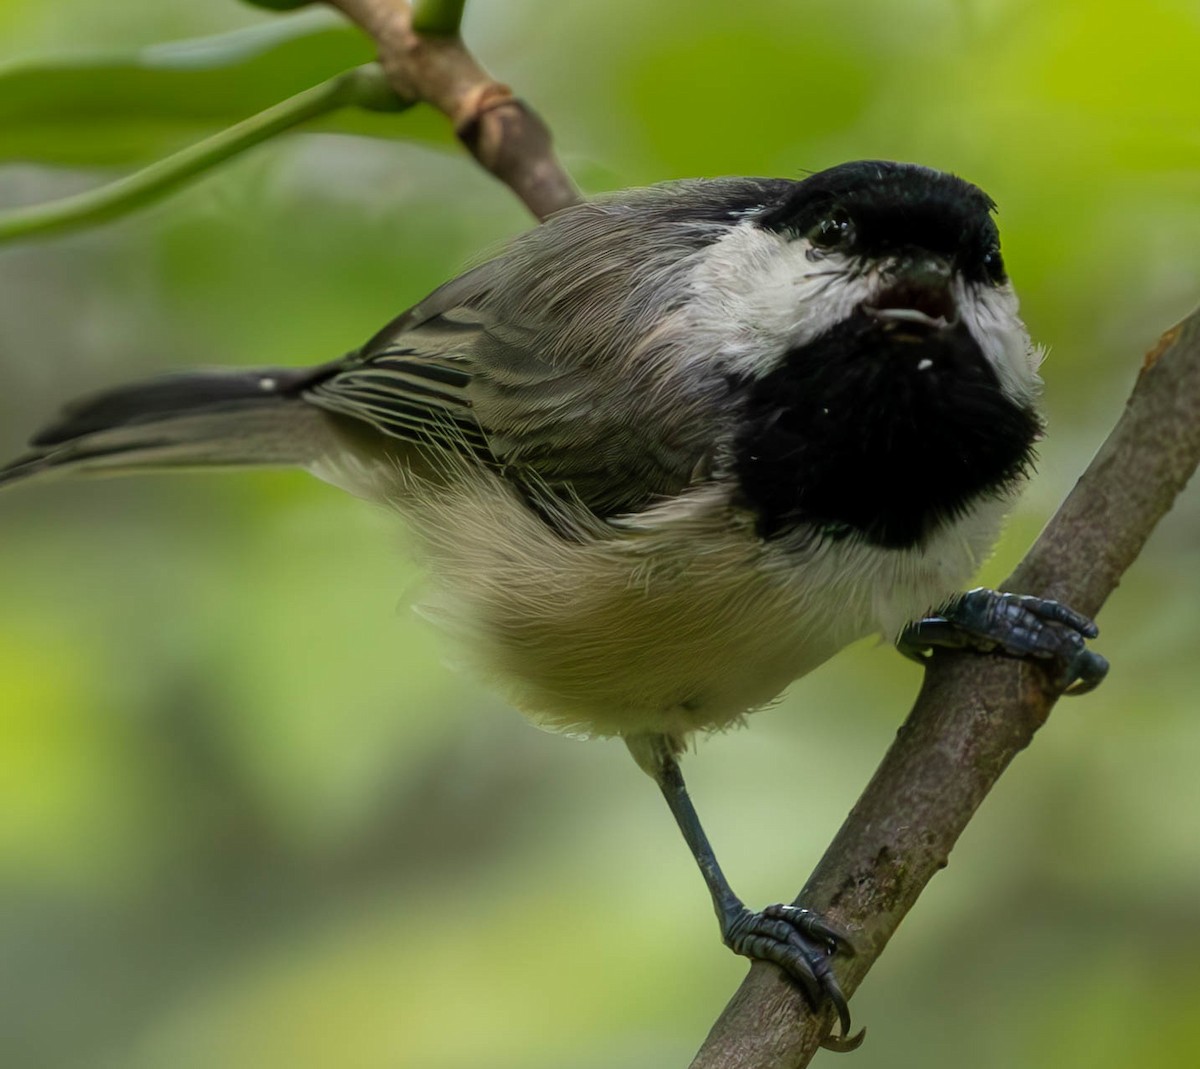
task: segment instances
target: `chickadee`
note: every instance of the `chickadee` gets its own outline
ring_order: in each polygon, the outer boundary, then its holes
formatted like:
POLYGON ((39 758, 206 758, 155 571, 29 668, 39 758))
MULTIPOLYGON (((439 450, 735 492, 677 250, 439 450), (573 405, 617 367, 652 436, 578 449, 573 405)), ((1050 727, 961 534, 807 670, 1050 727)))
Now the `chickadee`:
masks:
POLYGON ((779 963, 817 1005, 829 998, 848 1033, 848 1010, 829 963, 851 947, 845 935, 810 911, 782 904, 754 913, 735 895, 715 861, 675 761, 692 734, 731 726, 852 641, 878 631, 917 657, 932 644, 964 645, 1056 660, 1075 691, 1096 685, 1108 666, 1083 643, 1097 632, 1092 622, 1051 601, 981 590, 957 595, 991 549, 1040 437, 1038 362, 1002 262, 990 197, 963 179, 914 165, 865 160, 795 180, 740 178, 684 181, 620 193, 562 211, 490 260, 437 289, 345 358, 312 369, 204 370, 135 383, 77 401, 32 440, 33 451, 0 471, 0 484, 53 472, 104 473, 210 466, 297 465, 360 496, 394 505, 419 536, 436 587, 429 612, 453 632, 478 668, 537 724, 578 734, 622 737, 639 765, 658 782, 710 889, 724 941, 738 953, 779 963))

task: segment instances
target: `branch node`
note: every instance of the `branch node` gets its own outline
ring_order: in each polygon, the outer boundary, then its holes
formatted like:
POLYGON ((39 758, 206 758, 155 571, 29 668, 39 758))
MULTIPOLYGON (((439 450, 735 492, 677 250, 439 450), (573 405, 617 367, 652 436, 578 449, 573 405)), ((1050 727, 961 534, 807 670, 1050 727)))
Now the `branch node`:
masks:
POLYGON ((428 0, 413 7, 402 0, 327 0, 358 25, 374 40, 382 67, 395 93, 403 99, 425 101, 440 110, 450 121, 459 139, 483 167, 511 188, 539 220, 584 199, 554 153, 548 129, 534 111, 515 97, 511 89, 490 76, 465 46, 456 30, 463 6, 461 0, 428 0))
POLYGON ((492 81, 472 87, 462 99, 459 112, 454 122, 455 135, 469 147, 472 141, 477 135, 477 129, 486 113, 511 104, 524 108, 524 104, 515 97, 510 87, 500 82, 492 81))
POLYGON ((1145 355, 1142 366, 1142 371, 1149 371, 1156 365, 1161 355, 1173 346, 1177 340, 1183 328, 1183 323, 1175 325, 1163 332, 1157 342, 1145 355))

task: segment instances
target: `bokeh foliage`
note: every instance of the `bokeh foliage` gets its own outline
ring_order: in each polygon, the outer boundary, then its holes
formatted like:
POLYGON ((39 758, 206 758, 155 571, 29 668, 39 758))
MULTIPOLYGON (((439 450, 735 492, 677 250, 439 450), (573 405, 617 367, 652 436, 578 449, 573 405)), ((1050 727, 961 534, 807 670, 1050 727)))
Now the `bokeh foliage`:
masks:
MULTIPOLYGON (((271 473, 49 484, 0 497, 0 1042, 5 1066, 70 1067, 630 1067, 683 1065, 744 969, 719 946, 703 888, 652 786, 613 742, 585 746, 534 731, 484 690, 440 663, 449 653, 407 607, 421 592, 393 518, 295 474, 271 473)), ((1193 1, 765 0, 582 4, 472 0, 465 32, 483 59, 545 113, 576 176, 592 191, 692 174, 793 173, 864 155, 919 160, 975 179, 998 200, 1007 258, 1034 336, 1050 346, 1041 470, 984 579, 1004 576, 1114 420, 1145 350, 1200 294, 1200 99, 1194 91, 1200 12, 1193 1)), ((1196 716, 1200 509, 1193 493, 1167 521, 1100 619, 1113 676, 1093 697, 1066 703, 1004 779, 854 1002, 871 1033, 856 1066, 1178 1066, 1200 1061, 1200 717, 1196 716)), ((87 233, 0 250, 0 447, 6 455, 65 397, 131 376, 194 364, 312 363, 340 353, 496 242, 529 224, 512 198, 460 155, 411 144, 410 117, 370 116, 372 140, 313 133, 263 147, 146 214, 87 233)), ((792 895, 865 781, 918 686, 916 669, 867 642, 799 684, 748 730, 703 743, 687 764, 695 796, 736 887, 756 904, 792 895)), ((16 205, 76 191, 115 173, 43 165, 130 163, 181 145, 329 73, 322 54, 282 51, 260 78, 198 82, 187 92, 129 92, 120 67, 89 69, 93 94, 127 108, 54 112, 48 88, 0 93, 0 204, 16 205)), ((0 41, 12 62, 63 54, 124 56, 161 42, 256 26, 269 37, 288 18, 230 2, 182 5, 140 0, 0 0, 0 41)), ((350 33, 329 29, 350 66, 370 54, 350 33)))

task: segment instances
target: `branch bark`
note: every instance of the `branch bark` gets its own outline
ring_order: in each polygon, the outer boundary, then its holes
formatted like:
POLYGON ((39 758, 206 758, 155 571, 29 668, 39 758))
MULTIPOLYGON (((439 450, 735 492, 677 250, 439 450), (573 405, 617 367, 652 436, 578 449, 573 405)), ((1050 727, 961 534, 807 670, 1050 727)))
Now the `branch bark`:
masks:
MULTIPOLYGON (((529 106, 514 96, 510 88, 491 77, 467 50, 458 33, 418 33, 413 26, 413 7, 405 0, 327 0, 358 25, 375 41, 381 65, 395 93, 405 101, 424 101, 438 108, 450 119, 460 140, 483 167, 507 185, 540 221, 559 209, 581 202, 581 194, 553 152, 549 128, 529 106)), ((461 11, 461 4, 426 5, 426 24, 446 30, 453 22, 453 10, 461 11)))
MULTIPOLYGON (((939 651, 929 667, 916 703, 883 761, 795 902, 823 913, 850 933, 859 954, 837 966, 838 975, 847 996, 858 986, 932 876, 946 864, 950 850, 999 776, 1045 721, 1058 695, 1041 669, 1024 661, 939 651)), ((1081 479, 1003 588, 1057 598, 1086 614, 1095 615, 1200 463, 1200 314, 1200 309, 1166 333, 1146 358, 1123 415, 1081 479)), ((774 966, 755 962, 692 1063, 692 1069, 795 1069, 807 1065, 833 1025, 832 1012, 816 1013, 774 966)))

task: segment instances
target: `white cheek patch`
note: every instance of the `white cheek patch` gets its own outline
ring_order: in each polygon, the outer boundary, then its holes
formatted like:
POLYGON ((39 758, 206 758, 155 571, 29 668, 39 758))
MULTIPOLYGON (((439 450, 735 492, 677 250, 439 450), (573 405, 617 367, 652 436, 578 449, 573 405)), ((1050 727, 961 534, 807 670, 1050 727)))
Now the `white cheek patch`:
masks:
POLYGON ((960 280, 956 282, 956 297, 963 320, 997 375, 1006 394, 1021 402, 1031 402, 1039 395, 1041 383, 1037 370, 1044 356, 1044 349, 1033 345, 1027 330, 1019 316, 1017 298, 1010 282, 999 288, 990 286, 965 284, 960 280))
POLYGON ((782 353, 811 341, 848 317, 873 291, 868 279, 854 277, 847 258, 823 253, 810 258, 811 244, 803 238, 788 239, 744 222, 703 251, 690 278, 692 297, 687 310, 692 336, 708 341, 703 359, 723 358, 747 373, 762 374, 774 367, 782 353))

